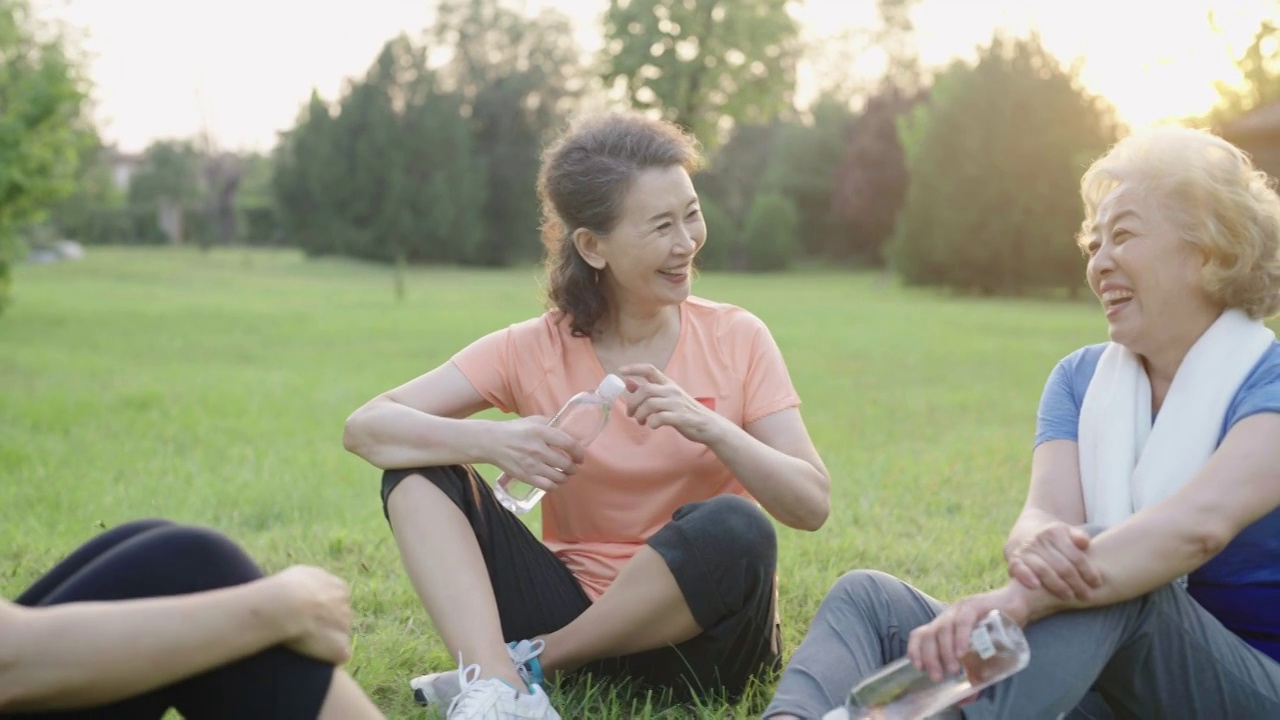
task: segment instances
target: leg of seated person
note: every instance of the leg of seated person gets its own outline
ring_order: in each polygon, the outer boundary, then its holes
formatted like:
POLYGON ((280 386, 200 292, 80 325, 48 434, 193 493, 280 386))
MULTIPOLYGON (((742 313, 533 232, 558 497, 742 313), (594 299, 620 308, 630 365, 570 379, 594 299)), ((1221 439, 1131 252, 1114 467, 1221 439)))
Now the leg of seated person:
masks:
POLYGON ((773 699, 765 713, 764 718, 797 718, 816 720, 834 708, 844 705, 851 687, 884 665, 905 655, 910 631, 934 619, 945 608, 943 604, 896 578, 880 572, 859 570, 847 573, 837 580, 822 602, 803 640, 784 669, 773 699))
MULTIPOLYGON (((506 644, 536 638, 564 627, 591 605, 590 600, 566 565, 533 535, 526 524, 499 504, 490 487, 470 466, 443 466, 385 471, 382 488, 383 506, 411 583, 455 662, 460 654, 463 665, 481 665, 481 678, 497 678, 516 688, 525 686, 506 644)), ((446 703, 459 690, 455 671, 421 676, 414 680, 416 690, 423 691, 422 683, 444 683, 424 695, 423 701, 446 703)))
POLYGON ((120 544, 138 535, 158 528, 172 526, 171 522, 160 519, 143 519, 122 524, 105 531, 84 543, 33 584, 14 601, 18 604, 28 606, 37 605, 64 582, 93 560, 120 544))
MULTIPOLYGON (((317 718, 327 697, 336 695, 340 702, 349 698, 350 690, 329 691, 335 668, 278 646, 164 688, 103 708, 33 716, 44 718, 159 718, 168 707, 176 707, 186 718, 317 718)), ((86 563, 37 603, 42 606, 83 601, 112 601, 187 594, 236 585, 262 577, 259 569, 238 546, 219 533, 200 528, 167 525, 147 530, 117 544, 86 563)))
POLYGON ((1118 718, 1243 718, 1280 717, 1280 665, 1226 629, 1179 586, 1172 584, 1138 598, 1102 608, 1062 613, 1045 618, 1025 629, 1032 655, 1029 666, 964 708, 966 718, 1056 718, 1073 707, 1092 683, 1118 718))
POLYGON ((726 495, 680 507, 670 523, 651 537, 598 602, 562 630, 546 637, 546 666, 568 669, 601 658, 610 658, 582 669, 593 674, 628 677, 644 685, 672 689, 679 698, 723 695, 734 701, 761 670, 777 670, 781 651, 775 606, 776 533, 762 510, 743 498, 726 495))

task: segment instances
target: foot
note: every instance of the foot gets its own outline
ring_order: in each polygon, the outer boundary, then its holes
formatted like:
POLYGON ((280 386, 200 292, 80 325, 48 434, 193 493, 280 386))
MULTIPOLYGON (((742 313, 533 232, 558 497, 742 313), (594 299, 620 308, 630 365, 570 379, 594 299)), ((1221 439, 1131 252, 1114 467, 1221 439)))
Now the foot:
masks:
POLYGON ((450 703, 447 715, 448 720, 562 720, 550 703, 548 697, 539 685, 534 684, 525 692, 520 692, 504 681, 496 678, 479 678, 480 666, 475 664, 456 670, 460 691, 450 703))
MULTIPOLYGON (((410 681, 417 704, 424 706, 447 705, 461 692, 459 671, 450 670, 442 672, 419 676, 410 681)), ((540 664, 537 658, 546 646, 541 638, 532 641, 526 640, 510 643, 507 649, 517 672, 528 688, 534 685, 541 686, 544 680, 540 664)))

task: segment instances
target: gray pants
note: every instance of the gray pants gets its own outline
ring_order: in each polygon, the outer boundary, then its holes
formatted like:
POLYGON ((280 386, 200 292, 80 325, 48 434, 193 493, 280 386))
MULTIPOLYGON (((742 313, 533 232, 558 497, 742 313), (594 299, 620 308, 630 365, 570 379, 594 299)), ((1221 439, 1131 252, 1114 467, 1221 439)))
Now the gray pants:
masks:
MULTIPOLYGON (((1136 599, 1096 609, 1061 613, 1043 619, 1026 629, 1032 659, 1025 670, 983 692, 979 699, 963 707, 964 718, 1070 719, 1101 718, 1280 718, 1280 665, 1230 632, 1174 583, 1136 599)), ((852 686, 885 664, 905 655, 909 631, 934 619, 946 606, 891 576, 876 571, 854 571, 840 578, 822 602, 805 639, 788 663, 765 717, 791 715, 811 720, 844 703, 852 686)))

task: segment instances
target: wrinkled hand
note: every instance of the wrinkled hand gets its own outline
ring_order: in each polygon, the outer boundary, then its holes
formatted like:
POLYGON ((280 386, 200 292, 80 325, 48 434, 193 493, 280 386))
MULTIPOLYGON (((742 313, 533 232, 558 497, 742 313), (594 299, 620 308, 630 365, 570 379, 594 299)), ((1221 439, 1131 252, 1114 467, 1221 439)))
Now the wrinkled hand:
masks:
POLYGON ((1029 613, 1027 591, 1016 583, 1010 583, 1004 587, 964 598, 950 606, 931 622, 912 631, 909 637, 907 654, 915 668, 926 671, 935 682, 962 669, 960 660, 968 651, 972 631, 978 622, 993 609, 1001 610, 1021 626, 1025 626, 1029 613))
POLYGON ((548 426, 549 418, 538 416, 531 416, 499 423, 496 447, 490 461, 509 476, 547 491, 552 491, 575 473, 585 456, 582 445, 562 430, 548 426))
POLYGON ((1101 575, 1086 554, 1090 541, 1088 533, 1081 529, 1062 522, 1055 522, 1044 527, 1036 536, 1008 554, 1008 575, 1029 589, 1044 589, 1060 599, 1087 601, 1095 588, 1102 585, 1101 575))
POLYGON ((289 632, 284 645, 300 654, 336 665, 344 664, 350 658, 352 617, 349 588, 343 580, 318 567, 295 565, 280 572, 269 579, 280 589, 286 621, 289 632))
POLYGON ((704 444, 712 442, 727 421, 722 417, 690 396, 678 385, 650 364, 638 364, 620 367, 616 373, 625 380, 629 394, 626 398, 627 414, 641 424, 654 429, 666 426, 672 427, 689 440, 704 444))

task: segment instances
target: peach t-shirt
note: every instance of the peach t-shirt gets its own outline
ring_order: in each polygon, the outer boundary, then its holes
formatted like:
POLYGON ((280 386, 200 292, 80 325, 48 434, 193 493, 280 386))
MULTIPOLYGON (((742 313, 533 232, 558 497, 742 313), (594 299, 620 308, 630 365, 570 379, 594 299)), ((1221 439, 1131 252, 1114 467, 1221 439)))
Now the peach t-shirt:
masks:
MULTIPOLYGON (((687 440, 671 427, 648 429, 626 415, 624 397, 615 402, 606 428, 586 450, 585 461, 570 481, 541 500, 543 541, 568 567, 593 601, 599 597, 646 539, 666 524, 678 507, 725 493, 751 497, 709 447, 687 440)), ((680 334, 674 353, 663 372, 690 395, 740 426, 800 403, 779 350, 765 324, 743 308, 693 297, 680 304, 680 334)), ((508 414, 553 416, 574 393, 595 388, 606 375, 588 338, 572 336, 568 321, 553 311, 484 336, 455 355, 452 360, 488 402, 508 414)))

